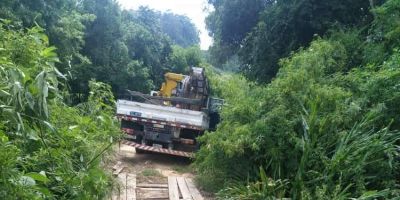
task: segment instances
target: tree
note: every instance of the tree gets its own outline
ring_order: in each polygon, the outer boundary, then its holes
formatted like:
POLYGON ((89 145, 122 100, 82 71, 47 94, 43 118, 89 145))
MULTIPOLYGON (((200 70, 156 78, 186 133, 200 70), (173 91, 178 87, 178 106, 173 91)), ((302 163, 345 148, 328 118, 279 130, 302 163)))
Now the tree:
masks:
MULTIPOLYGON (((395 159, 399 153, 398 145, 400 141, 399 126, 400 90, 398 86, 400 79, 400 52, 398 21, 394 20, 400 16, 399 1, 389 0, 382 5, 374 8, 371 15, 375 17, 363 26, 330 30, 328 35, 323 38, 314 36, 313 41, 285 58, 280 58, 277 76, 267 84, 255 84, 238 75, 209 76, 214 90, 227 102, 221 113, 222 121, 215 132, 207 133, 200 139, 204 144, 196 156, 195 164, 200 175, 199 182, 209 190, 218 191, 219 199, 279 199, 283 198, 302 199, 347 199, 351 198, 368 199, 378 198, 389 199, 399 196, 400 159, 395 159), (359 61, 353 63, 354 58, 359 61)), ((265 43, 260 43, 268 31, 268 22, 258 24, 257 31, 259 42, 254 41, 252 48, 248 47, 254 53, 258 53, 265 43)), ((297 23, 296 19, 290 24, 284 25, 289 29, 297 23)), ((287 34, 282 32, 271 43, 287 34)), ((329 25, 331 19, 325 19, 329 25)), ((295 38, 298 35, 288 35, 295 38)), ((314 24, 309 24, 312 29, 314 24)))
POLYGON ((66 77, 58 71, 54 64, 59 61, 54 47, 49 46, 49 38, 43 33, 43 29, 37 26, 29 29, 11 29, 12 25, 0 23, 0 167, 1 174, 0 183, 0 199, 104 199, 111 190, 111 179, 101 166, 101 155, 109 150, 113 143, 112 141, 120 135, 114 119, 113 107, 108 105, 113 102, 110 87, 104 84, 92 82, 92 91, 88 102, 83 103, 76 107, 69 107, 63 101, 65 92, 61 92, 58 88, 64 82, 66 77))
POLYGON ((17 0, 15 1, 4 1, 0 2, 0 9, 4 12, 0 12, 0 18, 11 20, 13 24, 15 24, 17 28, 24 27, 32 27, 37 24, 43 28, 48 36, 51 44, 57 47, 56 51, 59 55, 60 61, 57 65, 62 72, 68 71, 71 65, 84 63, 88 59, 83 55, 79 53, 84 44, 84 39, 85 23, 93 20, 95 16, 84 13, 81 10, 82 3, 75 0, 62 0, 48 1, 34 0, 30 1, 24 0, 17 0))
POLYGON ((361 0, 353 1, 326 1, 304 0, 254 1, 247 1, 239 0, 231 1, 217 0, 208 2, 216 8, 207 18, 207 27, 214 39, 214 44, 211 50, 213 56, 212 60, 215 64, 220 65, 226 62, 233 55, 238 54, 241 64, 241 70, 249 79, 261 82, 269 82, 277 74, 279 59, 289 55, 292 51, 296 51, 303 46, 307 46, 312 40, 315 35, 323 36, 333 27, 359 27, 369 24, 372 20, 372 14, 368 11, 374 6, 380 5, 384 0, 376 1, 372 4, 368 1, 361 0))
POLYGON ((235 54, 243 40, 246 36, 257 23, 258 22, 259 14, 270 1, 266 0, 254 0, 250 1, 238 0, 208 0, 209 4, 213 5, 214 9, 206 18, 206 23, 209 34, 214 40, 214 44, 212 47, 212 54, 214 62, 219 65, 224 63, 231 56, 235 54))
POLYGON ((199 36, 199 32, 195 26, 187 16, 179 15, 174 14, 170 12, 166 12, 161 14, 161 18, 160 20, 162 32, 166 34, 171 39, 174 44, 179 45, 183 47, 187 47, 195 45, 198 45, 200 41, 199 36))
POLYGON ((89 0, 84 2, 84 8, 85 12, 95 15, 97 19, 87 24, 87 30, 85 36, 85 45, 81 53, 89 58, 90 62, 76 67, 73 72, 76 78, 72 83, 72 90, 80 93, 87 94, 88 88, 88 81, 93 78, 111 84, 114 92, 117 95, 123 94, 126 89, 148 92, 153 86, 153 82, 158 83, 162 78, 163 73, 162 66, 165 62, 171 50, 168 38, 162 34, 158 23, 153 11, 146 8, 141 8, 136 12, 122 11, 118 4, 112 0, 89 0))
POLYGON ((299 1, 280 1, 266 8, 262 14, 260 21, 254 29, 248 36, 243 43, 243 47, 239 53, 240 59, 242 62, 242 70, 248 78, 262 82, 269 82, 276 74, 278 70, 278 63, 280 58, 287 56, 293 51, 296 51, 299 47, 308 45, 315 35, 323 36, 334 25, 342 27, 346 27, 363 26, 369 24, 372 20, 372 15, 369 11, 371 8, 369 2, 361 0, 353 1, 324 1, 303 0, 299 1))
POLYGON ((269 1, 263 0, 246 1, 240 0, 217 0, 219 1, 210 0, 209 3, 213 5, 214 11, 209 14, 206 19, 207 28, 208 28, 210 36, 217 40, 221 42, 222 45, 226 45, 228 44, 237 47, 246 36, 247 33, 255 26, 258 21, 259 14, 264 8, 269 1))
POLYGON ((125 38, 129 51, 130 58, 141 62, 149 70, 150 78, 154 83, 155 86, 160 86, 164 79, 164 73, 170 69, 166 62, 172 51, 170 39, 166 35, 162 33, 158 13, 146 7, 141 7, 136 11, 128 11, 124 12, 124 20, 126 24, 125 29, 126 34, 125 38))
POLYGON ((37 0, 30 1, 24 0, 10 1, 0 1, 0 18, 11 20, 12 28, 39 26, 43 27, 49 38, 49 43, 55 46, 60 60, 56 64, 60 71, 68 75, 68 86, 71 91, 72 102, 77 103, 85 100, 88 96, 89 89, 88 84, 89 80, 94 79, 105 82, 111 85, 115 95, 122 94, 127 89, 145 92, 154 89, 154 85, 160 85, 164 78, 164 73, 172 69, 167 63, 172 51, 171 44, 175 42, 184 45, 197 44, 199 40, 197 30, 187 17, 170 13, 162 13, 143 7, 135 11, 123 11, 115 0, 86 0, 82 1, 72 0, 61 1, 37 0))
POLYGON ((199 67, 202 62, 203 62, 202 57, 202 53, 199 47, 200 46, 194 46, 186 48, 182 48, 181 46, 175 45, 173 46, 172 47, 173 51, 168 60, 168 64, 171 69, 172 72, 177 73, 181 73, 185 74, 189 73, 190 67, 199 67))

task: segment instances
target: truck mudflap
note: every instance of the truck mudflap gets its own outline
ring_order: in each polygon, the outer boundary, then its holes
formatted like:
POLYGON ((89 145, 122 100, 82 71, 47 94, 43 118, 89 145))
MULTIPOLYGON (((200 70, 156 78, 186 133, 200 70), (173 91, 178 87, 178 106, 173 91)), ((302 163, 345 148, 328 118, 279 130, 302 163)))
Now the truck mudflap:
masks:
POLYGON ((175 150, 171 150, 163 148, 149 146, 141 144, 136 143, 131 141, 123 140, 122 139, 121 143, 127 145, 134 147, 138 149, 146 151, 159 153, 166 154, 183 157, 192 158, 194 157, 194 154, 189 152, 179 151, 175 150))

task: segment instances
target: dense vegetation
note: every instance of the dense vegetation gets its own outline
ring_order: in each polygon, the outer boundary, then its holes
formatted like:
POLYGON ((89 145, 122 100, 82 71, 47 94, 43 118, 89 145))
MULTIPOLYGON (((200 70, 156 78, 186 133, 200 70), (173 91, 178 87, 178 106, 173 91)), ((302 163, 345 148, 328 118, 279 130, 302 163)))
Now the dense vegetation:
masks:
POLYGON ((146 92, 157 87, 163 78, 164 70, 186 72, 189 65, 198 65, 201 61, 197 30, 187 17, 168 13, 162 13, 143 7, 137 10, 123 11, 115 0, 0 0, 0 199, 108 199, 114 186, 111 176, 105 170, 111 146, 120 138, 119 124, 114 117, 115 111, 114 98, 126 89, 132 89, 146 92), (180 27, 173 30, 171 26, 180 27))
POLYGON ((74 102, 80 102, 87 99, 89 87, 88 83, 92 78, 110 84, 114 93, 118 95, 123 93, 126 88, 146 92, 159 86, 163 78, 164 72, 173 69, 185 69, 186 64, 199 64, 182 62, 182 58, 176 58, 182 52, 174 52, 174 45, 200 49, 196 46, 199 41, 198 31, 193 24, 187 17, 170 13, 160 13, 145 7, 130 11, 122 10, 115 0, 54 0, 50 1, 35 0, 31 1, 21 0, 8 0, 0 2, 0 18, 10 20, 14 28, 32 27, 37 25, 43 28, 48 36, 50 44, 56 47, 55 51, 58 55, 60 61, 55 64, 62 73, 68 74, 68 81, 74 102))
MULTIPOLYGON (((220 75, 212 78, 215 93, 224 98, 227 103, 222 111, 222 120, 216 132, 206 134, 202 139, 205 144, 198 154, 195 163, 200 175, 198 180, 207 190, 218 191, 219 199, 274 199, 279 198, 308 199, 347 199, 351 198, 366 199, 391 199, 400 196, 399 180, 400 154, 400 86, 400 0, 388 0, 380 6, 369 5, 368 1, 341 1, 304 1, 272 1, 263 13, 259 23, 247 35, 237 34, 244 39, 237 49, 251 62, 244 62, 245 74, 252 79, 270 83, 263 86, 250 82, 239 75, 220 75), (316 11, 341 11, 339 16, 332 16, 335 12, 324 12, 322 17, 316 17, 302 18, 303 15, 314 15, 304 3, 312 2, 316 11), (288 31, 279 30, 283 13, 291 19, 285 22, 288 31), (283 46, 286 50, 276 54, 275 45, 283 46), (315 29, 302 23, 307 23, 320 28, 315 29), (309 32, 305 38, 299 32, 309 32), (276 76, 270 70, 278 71, 276 76), (289 51, 299 49, 289 55, 289 51), (269 37, 280 37, 273 40, 269 37), (276 57, 271 61, 270 56, 276 57)), ((248 1, 211 1, 218 8, 210 17, 215 17, 220 11, 229 12, 234 3, 244 3, 248 1)), ((224 21, 219 18, 213 30, 224 29, 224 21)), ((224 41, 222 31, 215 36, 219 40, 224 41)))
POLYGON ((0 173, 0 199, 96 199, 105 197, 110 191, 112 184, 110 177, 104 172, 100 165, 105 157, 104 153, 119 136, 118 126, 113 118, 113 97, 109 86, 98 82, 90 81, 90 87, 91 93, 87 102, 71 107, 63 103, 66 91, 59 90, 59 85, 66 82, 65 76, 54 67, 58 59, 53 47, 49 47, 48 38, 38 26, 31 29, 17 31, 11 30, 8 24, 0 24, 0 31, 0 173))
MULTIPOLYGON (((207 67, 214 95, 224 98, 226 103, 221 113, 222 121, 215 132, 210 132, 201 137, 202 145, 196 156, 195 164, 198 174, 198 182, 207 190, 216 192, 219 199, 274 199, 281 198, 304 199, 392 199, 400 195, 400 0, 336 0, 326 1, 304 0, 208 0, 214 8, 206 20, 209 31, 215 42, 206 54, 217 68, 241 72, 241 74, 229 73, 207 67)), ((120 136, 117 123, 113 117, 115 111, 114 98, 128 89, 146 92, 159 86, 165 71, 186 73, 189 66, 205 65, 198 45, 199 39, 197 30, 187 17, 168 13, 161 13, 142 6, 137 10, 122 10, 115 0, 1 0, 0 8, 0 199, 107 199, 113 186, 112 178, 103 170, 110 147, 120 136)))
POLYGON ((168 35, 174 43, 182 47, 189 47, 194 45, 198 45, 200 41, 199 36, 199 32, 195 26, 187 16, 177 15, 170 12, 166 12, 161 14, 160 20, 162 31, 168 35))
POLYGON ((213 5, 215 9, 207 18, 207 25, 209 30, 215 41, 211 51, 213 65, 219 66, 238 55, 241 66, 241 71, 245 73, 246 77, 259 82, 269 82, 277 74, 279 59, 288 56, 291 52, 309 44, 315 35, 323 35, 334 26, 343 27, 361 27, 371 22, 373 18, 372 13, 368 11, 374 7, 381 4, 382 0, 369 1, 361 0, 332 0, 326 1, 304 0, 281 0, 277 1, 267 0, 246 1, 238 0, 209 0, 209 3, 213 5))

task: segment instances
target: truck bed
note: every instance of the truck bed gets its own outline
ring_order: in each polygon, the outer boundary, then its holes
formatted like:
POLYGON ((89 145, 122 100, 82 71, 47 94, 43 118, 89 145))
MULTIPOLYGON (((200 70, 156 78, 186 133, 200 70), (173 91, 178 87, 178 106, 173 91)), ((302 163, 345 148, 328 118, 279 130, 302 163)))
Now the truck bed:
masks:
POLYGON ((206 130, 209 128, 209 119, 206 113, 200 111, 196 111, 168 106, 157 105, 137 102, 125 100, 117 100, 117 115, 123 117, 125 116, 133 118, 139 118, 143 121, 144 120, 148 120, 158 122, 164 122, 182 127, 188 126, 189 127, 196 127, 197 129, 206 130))

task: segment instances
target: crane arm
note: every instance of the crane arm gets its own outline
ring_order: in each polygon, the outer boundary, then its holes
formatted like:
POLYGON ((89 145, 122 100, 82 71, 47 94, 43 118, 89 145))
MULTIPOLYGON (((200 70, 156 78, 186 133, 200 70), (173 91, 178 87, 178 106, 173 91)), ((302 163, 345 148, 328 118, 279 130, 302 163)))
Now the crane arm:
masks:
POLYGON ((185 76, 181 74, 171 73, 166 73, 165 76, 165 81, 162 85, 160 91, 160 96, 166 97, 170 97, 172 96, 172 92, 177 86, 178 82, 179 82, 183 80, 185 76))

